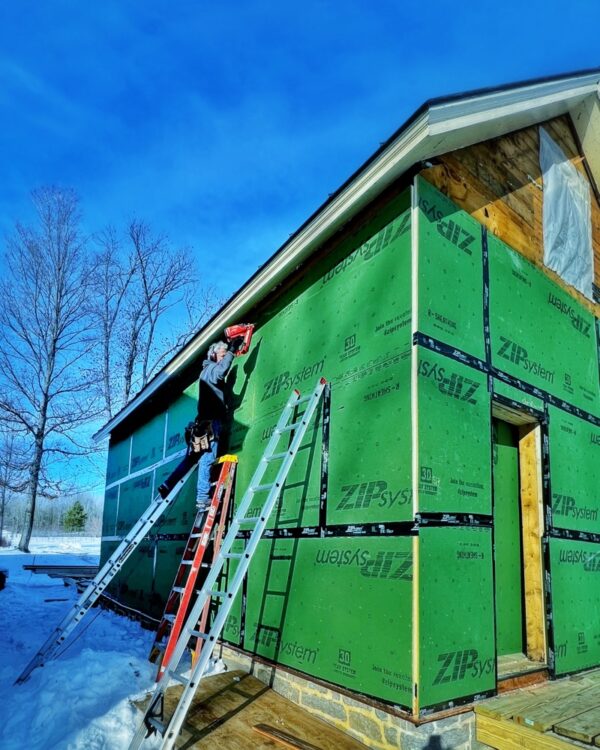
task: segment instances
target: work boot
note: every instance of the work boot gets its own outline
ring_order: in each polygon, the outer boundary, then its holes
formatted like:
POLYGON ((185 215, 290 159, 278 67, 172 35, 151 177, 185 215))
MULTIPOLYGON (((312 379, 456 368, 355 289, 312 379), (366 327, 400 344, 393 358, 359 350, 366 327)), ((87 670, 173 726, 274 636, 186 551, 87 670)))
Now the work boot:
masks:
POLYGON ((169 494, 171 490, 170 489, 165 483, 162 483, 158 488, 158 493, 160 494, 161 498, 165 499, 169 494))

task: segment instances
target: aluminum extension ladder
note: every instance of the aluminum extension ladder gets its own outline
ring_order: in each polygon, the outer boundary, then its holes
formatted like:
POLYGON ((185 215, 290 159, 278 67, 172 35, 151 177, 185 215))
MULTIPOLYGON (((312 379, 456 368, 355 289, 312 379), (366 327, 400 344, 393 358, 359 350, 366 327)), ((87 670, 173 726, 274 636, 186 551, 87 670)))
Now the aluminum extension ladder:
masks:
POLYGON ((168 667, 157 684, 140 725, 128 749, 137 750, 155 730, 163 736, 161 750, 169 750, 173 748, 200 682, 205 672, 214 648, 227 619, 235 597, 239 590, 272 511, 279 497, 286 479, 327 383, 322 377, 310 395, 302 398, 296 389, 283 410, 263 455, 232 520, 223 544, 185 623, 168 667), (191 637, 205 641, 200 657, 192 667, 188 677, 177 669, 191 637), (169 721, 163 722, 164 695, 171 680, 181 683, 184 689, 169 721), (196 629, 199 618, 207 602, 213 597, 221 600, 221 605, 208 634, 196 629), (214 590, 226 560, 239 560, 231 585, 226 590, 214 590), (238 554, 230 551, 242 526, 253 526, 244 551, 238 554), (268 493, 259 515, 248 517, 248 512, 255 495, 263 492, 268 493), (274 482, 261 483, 267 469, 274 461, 282 461, 274 482), (290 432, 294 433, 290 445, 285 451, 276 452, 280 438, 290 432), (290 421, 297 407, 306 403, 305 411, 297 421, 290 421))
POLYGON ((167 667, 185 621, 185 617, 195 592, 196 583, 201 567, 211 567, 208 563, 202 563, 219 510, 221 510, 221 521, 220 528, 224 524, 231 496, 237 462, 237 456, 225 455, 220 458, 221 470, 214 488, 210 504, 207 509, 198 510, 189 536, 161 619, 149 657, 150 661, 154 661, 161 657, 157 674, 157 682, 167 667))
POLYGON ((106 562, 96 576, 19 676, 15 682, 17 684, 25 682, 36 667, 43 665, 57 656, 59 650, 71 632, 75 629, 123 566, 126 561, 167 508, 172 504, 180 490, 196 467, 195 463, 176 484, 164 499, 158 493, 153 501, 127 534, 123 540, 106 562))

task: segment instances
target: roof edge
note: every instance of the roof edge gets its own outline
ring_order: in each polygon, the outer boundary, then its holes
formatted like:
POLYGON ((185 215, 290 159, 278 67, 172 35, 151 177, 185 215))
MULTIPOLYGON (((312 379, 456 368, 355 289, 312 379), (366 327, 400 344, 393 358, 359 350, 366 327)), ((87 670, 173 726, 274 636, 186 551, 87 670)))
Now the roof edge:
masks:
POLYGON ((237 318, 242 318, 251 307, 261 301, 292 271, 343 224, 414 164, 434 155, 435 148, 425 149, 428 137, 452 130, 460 131, 475 127, 491 112, 498 118, 505 118, 513 113, 535 110, 538 123, 543 120, 544 107, 564 102, 565 112, 570 107, 569 103, 599 90, 600 68, 575 73, 428 100, 328 198, 250 278, 133 399, 92 437, 97 441, 105 439, 122 422, 132 414, 228 325, 237 318))

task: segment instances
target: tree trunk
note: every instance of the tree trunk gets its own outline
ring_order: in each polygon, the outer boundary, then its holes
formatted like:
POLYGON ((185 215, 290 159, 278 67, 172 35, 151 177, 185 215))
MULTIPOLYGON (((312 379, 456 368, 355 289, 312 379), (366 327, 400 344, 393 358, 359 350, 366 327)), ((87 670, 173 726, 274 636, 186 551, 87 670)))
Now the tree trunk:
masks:
POLYGON ((39 479, 43 452, 43 438, 36 437, 34 458, 31 464, 28 494, 24 521, 18 548, 22 552, 30 553, 29 547, 34 521, 39 479))

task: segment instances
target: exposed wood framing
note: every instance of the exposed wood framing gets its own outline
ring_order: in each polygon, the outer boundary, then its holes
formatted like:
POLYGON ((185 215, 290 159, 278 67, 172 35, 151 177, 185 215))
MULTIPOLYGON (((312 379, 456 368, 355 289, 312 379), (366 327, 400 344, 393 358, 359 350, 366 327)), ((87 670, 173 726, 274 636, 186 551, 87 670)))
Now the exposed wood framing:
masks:
MULTIPOLYGON (((475 218, 487 227, 489 231, 537 265, 558 284, 576 298, 592 312, 599 316, 600 308, 562 280, 558 275, 543 265, 542 178, 539 162, 539 130, 535 126, 439 156, 435 165, 424 170, 422 176, 475 218)), ((543 126, 589 183, 584 156, 580 151, 569 116, 563 116, 546 122, 543 126)), ((592 188, 591 197, 592 238, 594 255, 595 283, 600 286, 600 208, 592 188)))
POLYGON ((532 661, 545 662, 546 656, 546 646, 544 605, 542 545, 543 525, 542 483, 541 464, 541 436, 539 424, 519 427, 519 462, 521 497, 522 531, 524 575, 524 587, 527 655, 532 661))

